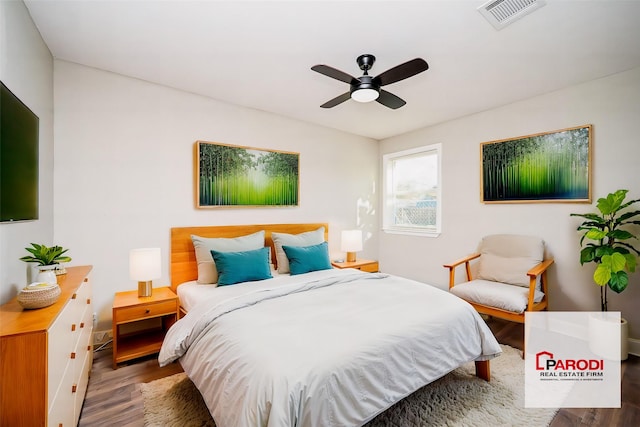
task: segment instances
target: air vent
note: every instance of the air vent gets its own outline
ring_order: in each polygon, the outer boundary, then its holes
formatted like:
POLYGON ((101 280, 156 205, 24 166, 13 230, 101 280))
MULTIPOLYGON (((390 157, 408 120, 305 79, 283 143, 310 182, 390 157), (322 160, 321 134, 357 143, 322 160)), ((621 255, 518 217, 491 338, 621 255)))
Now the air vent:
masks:
POLYGON ((546 4, 546 0, 492 0, 479 7, 478 10, 498 31, 503 28, 526 15, 542 7, 546 4))

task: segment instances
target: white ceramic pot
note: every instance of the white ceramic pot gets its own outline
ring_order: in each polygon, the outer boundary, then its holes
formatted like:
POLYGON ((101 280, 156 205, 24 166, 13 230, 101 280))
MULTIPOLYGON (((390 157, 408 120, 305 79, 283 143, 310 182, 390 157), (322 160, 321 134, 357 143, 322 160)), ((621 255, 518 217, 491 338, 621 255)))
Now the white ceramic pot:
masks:
POLYGON ((39 270, 36 280, 37 282, 41 282, 53 284, 57 284, 57 278, 55 272, 55 265, 50 265, 48 266, 41 266, 38 268, 39 270))
POLYGON ((626 360, 628 357, 628 334, 629 336, 628 327, 628 323, 626 319, 622 318, 621 319, 621 360, 626 360))

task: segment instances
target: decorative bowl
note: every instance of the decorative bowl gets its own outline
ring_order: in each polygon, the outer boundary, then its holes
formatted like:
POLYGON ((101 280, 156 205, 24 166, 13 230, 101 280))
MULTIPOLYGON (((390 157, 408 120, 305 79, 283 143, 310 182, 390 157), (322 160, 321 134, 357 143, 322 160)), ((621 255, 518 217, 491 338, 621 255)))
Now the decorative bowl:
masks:
POLYGON ((57 301, 61 293, 60 287, 56 284, 37 282, 29 285, 21 290, 17 297, 18 303, 25 309, 34 309, 43 308, 51 305, 57 301))

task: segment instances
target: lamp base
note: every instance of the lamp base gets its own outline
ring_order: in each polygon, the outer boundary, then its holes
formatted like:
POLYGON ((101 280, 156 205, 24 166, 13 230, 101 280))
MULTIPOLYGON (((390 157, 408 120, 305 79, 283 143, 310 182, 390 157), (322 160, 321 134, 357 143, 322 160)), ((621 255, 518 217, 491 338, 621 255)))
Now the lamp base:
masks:
POLYGON ((346 262, 355 262, 356 260, 356 252, 347 252, 346 262))
POLYGON ((138 297, 148 297, 152 296, 152 281, 139 281, 138 284, 138 297))

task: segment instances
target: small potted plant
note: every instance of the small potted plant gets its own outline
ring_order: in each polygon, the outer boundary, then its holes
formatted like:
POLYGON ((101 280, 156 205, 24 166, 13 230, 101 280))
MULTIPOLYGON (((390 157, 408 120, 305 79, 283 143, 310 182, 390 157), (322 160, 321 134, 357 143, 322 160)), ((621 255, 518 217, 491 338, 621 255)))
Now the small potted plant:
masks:
POLYGON ((30 247, 24 249, 31 254, 20 258, 23 261, 36 264, 39 272, 37 280, 52 283, 56 283, 56 274, 64 274, 65 272, 64 268, 59 264, 69 262, 71 262, 71 257, 63 255, 69 250, 58 246, 46 247, 48 246, 32 243, 30 247))
MULTIPOLYGON (((607 292, 608 288, 617 293, 624 291, 629 284, 629 273, 633 273, 636 268, 640 251, 634 247, 630 240, 639 239, 632 229, 634 225, 640 225, 640 210, 629 209, 636 203, 640 202, 640 199, 625 201, 628 190, 621 189, 609 194, 604 198, 598 199, 596 207, 600 213, 570 214, 585 219, 576 230, 583 232, 580 242, 582 248, 580 252, 580 261, 581 265, 592 262, 597 265, 593 275, 594 282, 600 286, 600 304, 602 313, 608 311, 608 305, 607 292)), ((623 357, 625 359, 626 339, 625 332, 628 328, 626 320, 622 319, 623 325, 622 333, 623 357)))

